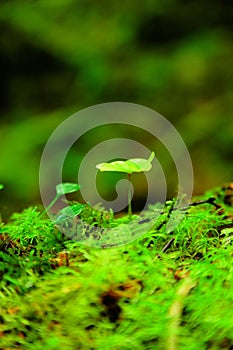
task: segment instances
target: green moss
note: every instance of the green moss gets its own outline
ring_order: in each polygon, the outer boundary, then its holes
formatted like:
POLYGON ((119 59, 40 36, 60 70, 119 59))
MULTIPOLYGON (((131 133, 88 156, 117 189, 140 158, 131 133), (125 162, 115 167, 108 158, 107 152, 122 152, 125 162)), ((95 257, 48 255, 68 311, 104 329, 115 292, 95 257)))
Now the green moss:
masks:
MULTIPOLYGON (((176 229, 168 234, 166 228, 171 202, 167 203, 155 226, 145 235, 137 240, 124 246, 107 249, 93 248, 71 240, 58 231, 51 221, 40 217, 40 212, 35 208, 29 208, 20 213, 14 214, 7 224, 1 225, 1 236, 0 269, 1 273, 0 296, 1 300, 0 339, 1 349, 88 349, 175 349, 230 349, 233 345, 233 323, 232 314, 233 292, 232 244, 233 238, 233 207, 223 202, 229 194, 229 189, 211 190, 201 198, 195 199, 196 204, 184 209, 186 213, 184 219, 176 229), (207 203, 203 202, 214 195, 217 200, 207 203), (197 204, 200 199, 203 203, 197 204)), ((107 220, 97 220, 98 225, 114 224, 114 218, 110 215, 107 220)), ((94 221, 99 212, 93 209, 91 215, 94 221)), ((154 206, 150 206, 150 213, 154 211, 154 206)), ((87 210, 82 213, 87 216, 87 210)))

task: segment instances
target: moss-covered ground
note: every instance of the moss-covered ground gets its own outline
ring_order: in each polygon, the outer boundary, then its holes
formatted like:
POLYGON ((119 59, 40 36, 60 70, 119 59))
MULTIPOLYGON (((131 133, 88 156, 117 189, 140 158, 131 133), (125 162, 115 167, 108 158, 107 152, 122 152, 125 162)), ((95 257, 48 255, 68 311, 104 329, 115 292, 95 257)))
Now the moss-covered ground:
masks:
POLYGON ((41 212, 38 208, 29 208, 20 213, 16 213, 0 225, 0 350, 18 349, 37 350, 44 349, 79 350, 116 350, 147 349, 176 350, 233 349, 233 187, 231 183, 223 188, 215 189, 198 198, 193 198, 193 204, 185 209, 185 215, 179 226, 167 234, 166 223, 169 213, 169 209, 162 214, 157 223, 149 232, 135 241, 118 247, 105 248, 88 246, 69 239, 57 229, 53 222, 40 216, 41 212))

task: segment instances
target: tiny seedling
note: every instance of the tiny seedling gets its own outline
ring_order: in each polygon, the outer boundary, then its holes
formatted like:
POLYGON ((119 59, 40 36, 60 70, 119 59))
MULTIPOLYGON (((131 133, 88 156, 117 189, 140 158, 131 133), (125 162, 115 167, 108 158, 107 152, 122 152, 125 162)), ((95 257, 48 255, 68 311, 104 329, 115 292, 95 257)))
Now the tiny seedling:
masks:
POLYGON ((60 212, 60 214, 56 219, 55 223, 58 224, 62 223, 63 221, 74 217, 75 216, 79 215, 83 210, 85 207, 85 205, 83 204, 77 203, 79 204, 74 204, 74 205, 63 208, 60 212))
POLYGON ((154 158, 155 154, 156 153, 152 152, 148 159, 140 158, 134 158, 124 161, 115 161, 108 163, 100 163, 96 165, 96 168, 100 170, 102 172, 106 171, 117 172, 122 172, 127 173, 129 182, 128 193, 128 215, 131 220, 132 214, 131 198, 132 196, 130 182, 131 178, 131 174, 137 172, 144 172, 149 171, 152 167, 151 163, 154 158))
POLYGON ((4 185, 0 184, 0 190, 4 188, 4 185))
POLYGON ((79 190, 80 188, 81 187, 77 184, 71 183, 62 183, 64 184, 60 184, 56 185, 56 194, 54 198, 45 209, 41 214, 41 217, 44 216, 47 211, 52 207, 59 198, 63 195, 75 192, 79 190))

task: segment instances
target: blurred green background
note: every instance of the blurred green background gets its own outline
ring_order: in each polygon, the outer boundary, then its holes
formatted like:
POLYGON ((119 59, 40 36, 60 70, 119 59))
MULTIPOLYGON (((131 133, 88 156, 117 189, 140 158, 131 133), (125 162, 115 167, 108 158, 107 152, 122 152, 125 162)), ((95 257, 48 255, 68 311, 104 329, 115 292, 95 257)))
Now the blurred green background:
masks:
MULTIPOLYGON (((0 2, 1 91, 0 98, 1 119, 0 138, 1 157, 0 180, 6 187, 1 193, 0 205, 3 212, 10 212, 40 201, 38 178, 39 163, 43 147, 56 126, 72 114, 83 108, 100 103, 115 101, 123 101, 137 103, 151 108, 162 114, 177 128, 187 145, 193 162, 195 179, 194 194, 198 194, 207 189, 233 180, 233 55, 232 51, 233 11, 232 1, 174 0, 117 1, 71 0, 13 0, 0 2)), ((168 197, 173 194, 175 183, 169 156, 163 159, 168 185, 168 197)), ((73 159, 83 156, 93 140, 93 134, 89 134, 76 152, 73 152, 73 159)), ((72 162, 72 154, 65 180, 74 180, 71 174, 72 162)), ((112 185, 110 181, 105 183, 107 190, 111 191, 112 185)))

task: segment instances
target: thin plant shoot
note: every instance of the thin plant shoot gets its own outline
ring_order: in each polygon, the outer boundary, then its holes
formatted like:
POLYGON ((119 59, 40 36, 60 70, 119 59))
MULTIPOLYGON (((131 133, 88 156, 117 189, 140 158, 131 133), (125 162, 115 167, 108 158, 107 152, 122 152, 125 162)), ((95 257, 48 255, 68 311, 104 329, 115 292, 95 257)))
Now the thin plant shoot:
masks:
POLYGON ((45 215, 45 214, 55 203, 61 196, 67 194, 75 192, 79 190, 80 188, 81 187, 77 184, 71 183, 63 183, 56 185, 56 194, 52 201, 49 204, 41 214, 41 217, 45 215))

